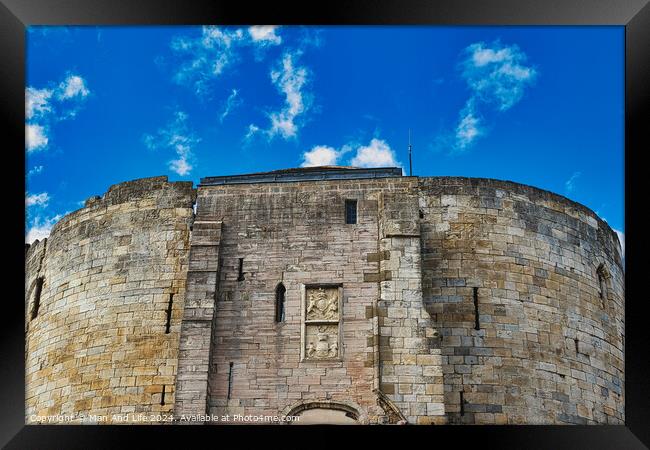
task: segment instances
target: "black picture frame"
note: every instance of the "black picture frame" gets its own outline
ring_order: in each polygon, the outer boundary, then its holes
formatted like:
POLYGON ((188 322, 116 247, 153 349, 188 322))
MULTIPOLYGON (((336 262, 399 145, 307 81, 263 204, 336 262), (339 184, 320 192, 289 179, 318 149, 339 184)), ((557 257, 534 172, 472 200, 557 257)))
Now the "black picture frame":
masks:
MULTIPOLYGON (((124 448, 137 439, 148 443, 143 447, 172 448, 171 437, 180 438, 181 448, 197 444, 199 435, 212 445, 236 445, 230 440, 236 436, 239 448, 251 436, 280 431, 288 434, 288 427, 240 426, 232 430, 225 427, 149 426, 24 426, 24 310, 20 290, 23 263, 25 162, 24 138, 25 30, 29 25, 61 25, 272 24, 307 24, 532 25, 616 25, 625 27, 625 210, 626 257, 625 426, 492 426, 372 427, 371 434, 377 438, 396 437, 408 445, 423 445, 403 438, 416 433, 428 445, 462 447, 472 439, 483 447, 528 449, 543 448, 635 449, 650 446, 650 380, 646 380, 648 369, 647 324, 648 298, 642 295, 640 276, 647 266, 643 265, 648 239, 642 228, 645 203, 642 189, 645 180, 643 158, 648 150, 650 87, 650 6, 647 0, 399 0, 360 0, 341 2, 273 2, 261 3, 195 0, 190 3, 174 0, 0 0, 0 110, 5 146, 3 155, 11 160, 4 182, 5 248, 11 256, 4 260, 17 271, 16 277, 5 275, 12 292, 4 300, 3 323, 0 327, 2 348, 0 443, 11 449, 74 448, 124 448)), ((332 438, 331 428, 313 427, 310 432, 311 437, 332 438)), ((299 441, 289 440, 284 445, 298 445, 299 441)), ((607 176, 608 167, 603 167, 603 177, 607 176)))

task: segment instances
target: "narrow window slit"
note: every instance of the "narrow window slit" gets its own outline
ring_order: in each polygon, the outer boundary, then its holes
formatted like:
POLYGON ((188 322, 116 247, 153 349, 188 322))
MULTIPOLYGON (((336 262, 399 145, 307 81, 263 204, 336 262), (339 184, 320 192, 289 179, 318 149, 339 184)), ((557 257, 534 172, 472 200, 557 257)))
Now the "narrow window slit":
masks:
POLYGON ((475 330, 480 330, 480 321, 479 317, 478 300, 478 287, 474 287, 473 290, 473 295, 475 314, 475 330))
POLYGON ((230 362, 229 365, 228 385, 227 399, 230 399, 231 397, 232 382, 233 366, 233 362, 230 362))
POLYGON ((165 405, 165 401, 166 385, 163 385, 162 390, 161 397, 161 401, 160 405, 163 406, 165 405))
POLYGON ((172 292, 169 297, 168 307, 166 313, 166 324, 165 333, 168 334, 170 333, 170 326, 173 301, 174 294, 172 292))
POLYGON ((603 310, 606 305, 606 301, 608 297, 608 278, 607 271, 604 265, 602 264, 598 267, 597 272, 599 291, 599 296, 601 307, 603 310))
POLYGON ((243 264, 243 258, 239 258, 238 273, 238 281, 244 281, 243 264))
POLYGON ((575 348, 576 354, 580 353, 579 352, 579 342, 577 338, 575 340, 574 338, 575 348))
POLYGON ((42 290, 44 280, 43 276, 36 279, 35 294, 34 301, 31 316, 31 320, 35 319, 38 314, 40 306, 40 302, 42 290))
POLYGON ((604 298, 604 279, 601 271, 598 272, 599 292, 599 297, 602 301, 604 298))
POLYGON ((284 322, 285 318, 285 299, 286 289, 283 284, 284 283, 279 283, 276 289, 276 309, 275 320, 277 323, 284 322))
POLYGON ((462 391, 460 391, 460 415, 463 416, 464 416, 464 392, 462 391))
POLYGON ((357 200, 345 200, 345 208, 346 220, 346 224, 357 224, 357 200))
POLYGON ((193 231, 193 225, 196 218, 197 208, 197 203, 195 200, 192 204, 192 215, 189 224, 189 230, 192 231, 193 231))

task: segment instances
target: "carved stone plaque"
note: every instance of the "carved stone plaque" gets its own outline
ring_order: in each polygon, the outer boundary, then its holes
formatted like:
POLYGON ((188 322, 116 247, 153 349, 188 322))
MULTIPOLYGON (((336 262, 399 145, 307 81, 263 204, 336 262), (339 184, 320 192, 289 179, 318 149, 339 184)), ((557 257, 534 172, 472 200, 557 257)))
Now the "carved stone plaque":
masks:
POLYGON ((306 324, 306 341, 305 355, 307 359, 326 359, 338 357, 338 324, 330 325, 306 324))
POLYGON ((339 301, 337 288, 330 288, 326 289, 322 288, 316 289, 307 289, 306 321, 310 321, 331 320, 338 321, 339 317, 338 305, 339 301))
POLYGON ((303 355, 305 360, 317 360, 338 359, 340 355, 340 286, 333 285, 311 286, 305 288, 304 301, 303 355))

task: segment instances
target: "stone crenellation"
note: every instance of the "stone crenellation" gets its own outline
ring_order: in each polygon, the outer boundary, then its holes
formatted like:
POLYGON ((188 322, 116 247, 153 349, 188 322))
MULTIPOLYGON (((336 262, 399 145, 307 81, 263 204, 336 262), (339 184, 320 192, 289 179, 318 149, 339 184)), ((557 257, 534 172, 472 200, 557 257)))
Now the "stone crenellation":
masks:
POLYGON ((203 179, 196 189, 190 182, 170 182, 164 176, 115 184, 102 197, 90 197, 82 208, 56 223, 49 237, 26 248, 26 418, 60 414, 108 415, 130 413, 169 414, 203 424, 202 415, 292 415, 329 422, 443 424, 624 424, 624 276, 617 234, 588 208, 548 191, 506 181, 455 177, 402 177, 398 170, 322 167, 203 179))

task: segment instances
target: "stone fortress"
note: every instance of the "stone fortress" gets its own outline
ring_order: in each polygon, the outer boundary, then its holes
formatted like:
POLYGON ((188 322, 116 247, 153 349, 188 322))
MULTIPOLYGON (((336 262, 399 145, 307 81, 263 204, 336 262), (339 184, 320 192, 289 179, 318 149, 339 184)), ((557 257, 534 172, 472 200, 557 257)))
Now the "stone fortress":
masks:
POLYGON ((624 424, 624 277, 619 240, 610 227, 587 208, 556 194, 512 182, 461 177, 407 177, 397 168, 365 169, 327 166, 242 175, 203 178, 195 190, 191 182, 169 182, 165 176, 114 184, 102 197, 91 197, 81 209, 65 216, 53 227, 50 237, 26 247, 26 423, 40 423, 45 415, 103 415, 150 414, 208 424, 206 415, 299 416, 304 423, 515 424, 624 424))

